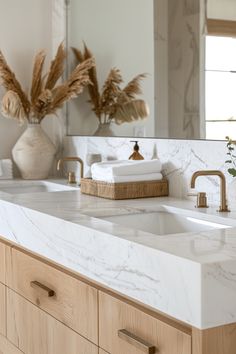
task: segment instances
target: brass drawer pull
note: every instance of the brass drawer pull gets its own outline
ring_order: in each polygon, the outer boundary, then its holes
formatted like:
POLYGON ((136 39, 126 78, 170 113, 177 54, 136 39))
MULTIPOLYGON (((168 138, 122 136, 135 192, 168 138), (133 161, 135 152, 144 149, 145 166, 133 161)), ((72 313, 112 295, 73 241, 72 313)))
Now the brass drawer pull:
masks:
POLYGON ((156 348, 149 343, 133 334, 128 331, 124 329, 120 330, 118 330, 118 337, 130 344, 134 346, 138 349, 147 354, 152 354, 156 353, 156 348))
POLYGON ((51 289, 37 281, 32 281, 30 284, 33 289, 34 287, 34 289, 42 291, 43 293, 47 295, 47 297, 53 297, 55 294, 54 290, 51 289))

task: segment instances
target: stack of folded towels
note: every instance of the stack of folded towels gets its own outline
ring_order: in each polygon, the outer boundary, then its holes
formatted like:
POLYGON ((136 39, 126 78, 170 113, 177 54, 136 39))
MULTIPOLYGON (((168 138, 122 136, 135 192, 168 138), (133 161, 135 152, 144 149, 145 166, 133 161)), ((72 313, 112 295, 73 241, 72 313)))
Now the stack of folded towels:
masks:
POLYGON ((126 160, 122 160, 102 162, 93 164, 91 168, 92 179, 94 180, 106 182, 111 183, 118 183, 131 182, 144 181, 161 180, 163 177, 161 173, 162 167, 160 160, 155 160, 148 161, 140 160, 142 161, 126 160))
POLYGON ((9 159, 3 159, 1 160, 0 161, 0 180, 8 179, 12 179, 13 177, 13 165, 11 160, 9 159))

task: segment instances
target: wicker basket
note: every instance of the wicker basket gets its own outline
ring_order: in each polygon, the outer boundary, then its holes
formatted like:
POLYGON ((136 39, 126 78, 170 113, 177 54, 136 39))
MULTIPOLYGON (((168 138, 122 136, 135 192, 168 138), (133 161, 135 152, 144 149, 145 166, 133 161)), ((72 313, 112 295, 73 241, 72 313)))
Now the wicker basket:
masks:
POLYGON ((89 178, 82 178, 81 181, 81 192, 85 194, 104 198, 117 200, 128 199, 143 198, 169 196, 168 180, 164 179, 157 181, 132 182, 122 183, 108 183, 100 181, 96 181, 89 178))

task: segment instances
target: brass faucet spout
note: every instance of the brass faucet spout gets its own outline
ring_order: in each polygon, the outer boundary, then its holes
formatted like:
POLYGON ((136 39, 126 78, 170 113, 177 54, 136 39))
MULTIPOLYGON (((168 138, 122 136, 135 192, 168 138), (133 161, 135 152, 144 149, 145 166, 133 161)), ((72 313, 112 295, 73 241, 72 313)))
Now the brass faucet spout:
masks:
MULTIPOLYGON (((73 161, 80 163, 80 174, 82 179, 84 175, 84 164, 82 159, 78 157, 65 157, 60 159, 59 159, 57 163, 57 169, 58 171, 62 169, 65 162, 75 162, 73 161)), ((69 173, 69 176, 73 176, 73 183, 75 183, 75 177, 74 173, 69 173)))
POLYGON ((230 210, 228 209, 226 195, 226 180, 225 176, 221 171, 217 170, 203 170, 201 171, 197 171, 194 173, 193 174, 191 180, 191 188, 195 188, 196 179, 201 176, 217 176, 219 177, 221 182, 220 187, 220 200, 221 202, 219 210, 221 212, 229 212, 230 210))

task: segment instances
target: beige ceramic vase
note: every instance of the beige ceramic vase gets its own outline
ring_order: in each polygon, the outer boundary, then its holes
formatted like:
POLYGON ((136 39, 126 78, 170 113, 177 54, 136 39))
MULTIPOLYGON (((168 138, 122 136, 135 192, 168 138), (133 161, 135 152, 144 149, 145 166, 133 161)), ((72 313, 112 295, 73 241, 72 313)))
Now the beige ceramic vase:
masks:
POLYGON ((29 124, 25 131, 22 135, 18 140, 13 148, 12 153, 13 159, 20 171, 22 178, 31 180, 44 179, 48 178, 50 170, 52 166, 56 151, 56 148, 42 128, 40 124, 29 124))
POLYGON ((100 123, 96 131, 93 135, 95 136, 102 137, 111 137, 115 136, 115 135, 111 127, 111 123, 100 123))

